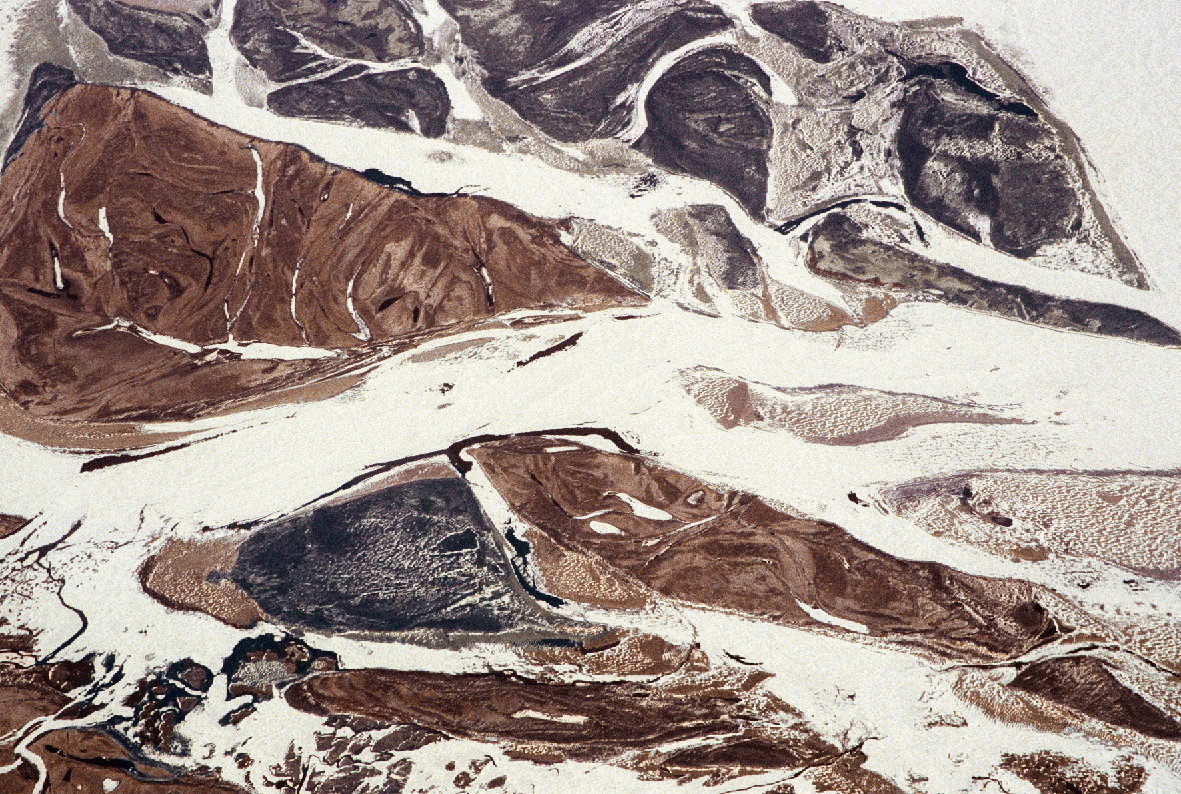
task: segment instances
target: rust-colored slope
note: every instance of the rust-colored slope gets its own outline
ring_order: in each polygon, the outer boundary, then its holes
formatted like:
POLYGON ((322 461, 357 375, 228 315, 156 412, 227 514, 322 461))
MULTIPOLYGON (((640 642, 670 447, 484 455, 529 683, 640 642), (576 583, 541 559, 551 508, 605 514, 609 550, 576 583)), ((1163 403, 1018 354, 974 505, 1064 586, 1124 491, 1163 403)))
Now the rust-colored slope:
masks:
POLYGON ((592 553, 661 593, 690 602, 740 611, 788 624, 816 623, 816 609, 838 620, 861 624, 869 634, 916 644, 943 653, 976 657, 1007 657, 1022 654, 1054 631, 1054 622, 1036 601, 1034 588, 1022 582, 969 575, 937 563, 902 560, 869 547, 833 524, 786 513, 747 493, 719 491, 678 472, 654 465, 638 455, 608 453, 561 438, 518 437, 483 444, 467 450, 513 509, 560 546, 592 553))
POLYGON ((76 662, 63 662, 26 668, 0 664, 0 768, 0 792, 7 794, 69 794, 116 791, 137 794, 244 794, 242 790, 215 777, 209 770, 180 771, 157 764, 131 751, 98 726, 72 723, 95 709, 83 686, 92 683, 93 661, 86 659, 76 662), (24 739, 29 739, 25 753, 15 753, 24 739), (29 757, 36 756, 42 769, 30 762, 29 757), (38 721, 48 718, 57 720, 46 725, 38 721))
POLYGON ((633 768, 649 776, 685 779, 708 776, 716 782, 741 775, 831 763, 841 753, 812 730, 790 706, 757 686, 766 675, 709 668, 704 657, 698 654, 684 670, 651 683, 621 682, 540 683, 509 673, 452 674, 378 669, 343 670, 312 675, 290 686, 285 693, 287 703, 299 710, 321 715, 346 714, 429 730, 453 737, 502 743, 507 754, 546 763, 568 760, 610 763, 633 768))
POLYGON ((0 196, 11 210, 0 226, 0 385, 33 413, 108 419, 209 400, 306 375, 315 365, 303 362, 241 361, 222 352, 193 349, 229 340, 340 349, 439 329, 517 309, 559 307, 589 310, 644 300, 609 275, 589 265, 563 246, 550 226, 499 201, 467 196, 417 196, 391 190, 289 145, 259 140, 219 127, 144 91, 75 84, 44 106, 42 127, 29 137, 3 174, 0 196), (150 333, 180 340, 161 345, 150 333))

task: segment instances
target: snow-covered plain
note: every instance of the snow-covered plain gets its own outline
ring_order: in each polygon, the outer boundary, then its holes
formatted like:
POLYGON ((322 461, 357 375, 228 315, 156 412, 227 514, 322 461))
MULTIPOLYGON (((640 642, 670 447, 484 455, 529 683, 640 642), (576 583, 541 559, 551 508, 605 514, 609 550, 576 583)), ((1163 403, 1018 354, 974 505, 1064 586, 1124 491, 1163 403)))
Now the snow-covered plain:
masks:
MULTIPOLYGON (((817 334, 686 311, 669 299, 639 311, 609 311, 522 331, 486 329, 431 342, 426 350, 475 339, 480 344, 427 358, 422 348, 387 357, 356 387, 330 399, 239 412, 189 425, 144 428, 192 431, 197 442, 179 450, 82 473, 85 454, 0 435, 0 512, 36 516, 30 526, 0 543, 8 575, 0 612, 13 625, 37 625, 44 652, 66 643, 56 658, 114 654, 130 682, 171 660, 189 657, 215 670, 243 633, 201 614, 167 610, 135 586, 140 566, 164 536, 195 537, 207 529, 284 515, 348 481, 370 465, 442 449, 472 435, 583 426, 611 428, 663 465, 777 501, 838 524, 864 542, 901 557, 939 561, 969 573, 1020 578, 1047 586, 1085 612, 1113 608, 1127 616, 1181 617, 1181 593, 1173 581, 1132 579, 1117 566, 1086 559, 1018 560, 931 535, 917 526, 846 498, 908 479, 982 469, 1181 471, 1180 351, 1040 327, 937 304, 906 304, 869 327, 817 334), (892 442, 830 447, 754 428, 723 429, 677 385, 678 372, 703 364, 752 381, 793 388, 838 383, 1004 407, 1025 425, 942 424, 914 428, 892 442), (516 363, 580 331, 577 345, 524 367, 516 363), (43 557, 27 552, 69 534, 43 557)), ((1144 264, 1155 289, 1145 293, 1097 277, 1037 269, 946 235, 933 250, 975 273, 1066 295, 1137 307, 1173 324, 1181 323, 1181 239, 1174 214, 1181 205, 1181 125, 1167 97, 1181 90, 1175 63, 1181 32, 1162 4, 1118 7, 1106 4, 846 0, 851 9, 884 18, 963 15, 1020 67, 1080 136, 1094 163, 1101 197, 1144 264)), ((922 792, 1033 791, 1028 783, 995 768, 1003 753, 1050 749, 1104 768, 1125 753, 1120 734, 1054 733, 995 719, 961 697, 955 683, 965 674, 918 653, 840 632, 779 627, 719 612, 669 605, 661 616, 675 632, 688 632, 713 659, 733 653, 773 674, 767 685, 839 747, 862 746, 868 768, 922 792)), ((648 219, 662 207, 700 202, 725 205, 778 280, 837 301, 840 293, 805 269, 790 241, 755 223, 720 189, 687 177, 670 177, 658 188, 631 199, 629 181, 558 168, 528 154, 500 153, 408 134, 283 119, 239 100, 226 36, 233 1, 223 3, 223 28, 211 34, 215 79, 212 96, 177 86, 151 86, 157 94, 246 134, 300 144, 327 160, 357 169, 377 167, 430 192, 465 190, 503 199, 541 217, 583 216, 632 232, 670 261, 684 256, 653 230, 648 219)), ((450 790, 446 761, 491 754, 510 791, 684 791, 687 785, 644 780, 614 767, 575 763, 542 766, 508 758, 489 746, 457 741, 417 750, 410 791, 450 790)), ((248 751, 259 769, 281 762, 290 745, 311 749, 319 719, 300 717, 277 700, 232 729, 215 721, 230 706, 208 701, 182 725, 204 763, 218 764, 227 780, 244 782, 232 755, 248 751)), ((459 651, 308 634, 309 644, 339 653, 344 666, 467 671, 522 666, 513 650, 490 643, 459 651)), ((1173 792, 1181 788, 1181 751, 1166 742, 1144 741, 1140 749, 1150 773, 1142 792, 1173 792)), ((773 790, 784 774, 738 778, 708 791, 773 790)), ((20 23, 20 4, 9 0, 0 32, 20 23)), ((652 628, 653 616, 616 614, 615 622, 652 628)), ((812 790, 805 776, 791 781, 797 793, 812 790)))

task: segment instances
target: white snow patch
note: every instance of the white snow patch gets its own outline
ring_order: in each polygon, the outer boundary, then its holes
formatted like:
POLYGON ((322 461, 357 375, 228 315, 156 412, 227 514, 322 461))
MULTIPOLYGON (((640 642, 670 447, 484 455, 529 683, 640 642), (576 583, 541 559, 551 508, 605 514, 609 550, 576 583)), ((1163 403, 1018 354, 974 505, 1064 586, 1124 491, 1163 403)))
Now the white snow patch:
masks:
POLYGON ((584 715, 552 715, 543 713, 528 709, 523 709, 512 714, 512 717, 519 719, 526 718, 542 720, 567 724, 584 724, 590 719, 584 715))
POLYGON ((863 634, 868 634, 869 630, 866 625, 838 617, 830 614, 820 608, 811 606, 802 602, 797 599, 796 602, 799 607, 811 617, 819 622, 838 627, 863 634))
POLYGON ((100 229, 106 237, 110 246, 114 243, 114 238, 108 223, 106 207, 104 206, 99 208, 98 215, 98 224, 100 229))
POLYGON ((203 348, 198 345, 166 335, 152 332, 133 322, 122 318, 115 318, 109 323, 81 332, 85 334, 109 330, 120 330, 128 332, 152 342, 193 354, 202 352, 203 348))
POLYGON ((235 353, 245 359, 278 359, 289 360, 325 358, 338 355, 338 351, 306 346, 286 346, 260 342, 238 342, 232 341, 202 346, 167 335, 153 332, 125 318, 115 318, 110 323, 80 332, 75 332, 85 334, 108 330, 119 330, 126 331, 154 343, 180 350, 194 355, 215 350, 223 350, 235 353))
POLYGON ((223 343, 209 345, 202 349, 208 350, 219 349, 236 353, 244 359, 277 359, 290 360, 327 358, 339 355, 339 351, 308 346, 289 346, 279 345, 262 342, 244 342, 230 341, 223 343))
POLYGON ((65 209, 66 189, 64 179, 64 172, 59 171, 60 189, 57 204, 57 213, 62 221, 71 229, 75 228, 65 215, 65 209))
POLYGON ((634 514, 639 517, 656 520, 670 520, 674 518, 671 514, 664 510, 647 504, 625 493, 619 492, 611 492, 616 496, 627 504, 628 504, 634 514))
MULTIPOLYGON (((357 311, 355 306, 353 292, 356 276, 355 273, 348 283, 346 290, 346 307, 351 317, 357 326, 358 331, 350 334, 362 341, 369 341, 371 338, 371 332, 367 325, 357 311)), ((293 298, 293 311, 294 309, 294 296, 293 298)))
POLYGON ((625 534, 621 530, 614 526, 605 522, 595 521, 588 521, 588 526, 594 531, 599 534, 610 535, 621 535, 625 534))
POLYGON ((263 165, 257 148, 252 145, 247 146, 256 165, 256 181, 254 193, 256 198, 257 208, 253 229, 253 238, 256 245, 259 238, 266 205, 266 197, 264 189, 264 182, 263 165))

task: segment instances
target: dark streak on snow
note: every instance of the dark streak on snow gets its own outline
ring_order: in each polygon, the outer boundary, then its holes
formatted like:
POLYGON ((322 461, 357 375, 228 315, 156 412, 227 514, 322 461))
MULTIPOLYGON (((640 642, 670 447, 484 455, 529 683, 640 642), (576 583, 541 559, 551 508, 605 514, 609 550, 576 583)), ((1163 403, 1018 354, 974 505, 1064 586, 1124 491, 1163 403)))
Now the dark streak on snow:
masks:
POLYGON ((577 344, 584 332, 581 331, 560 342, 535 353, 526 358, 516 363, 517 368, 523 367, 537 360, 570 348, 577 344))

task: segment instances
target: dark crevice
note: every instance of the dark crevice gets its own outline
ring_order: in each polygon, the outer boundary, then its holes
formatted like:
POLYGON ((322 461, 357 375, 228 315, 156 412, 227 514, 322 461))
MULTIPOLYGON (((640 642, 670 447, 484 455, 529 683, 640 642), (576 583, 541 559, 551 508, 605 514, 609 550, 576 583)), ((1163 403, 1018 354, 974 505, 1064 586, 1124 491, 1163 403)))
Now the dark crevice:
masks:
POLYGON ((919 77, 926 77, 949 82, 969 94, 985 100, 1001 111, 1030 118, 1039 118, 1037 112, 1022 102, 1004 102, 999 95, 990 91, 971 79, 965 67, 960 64, 948 61, 933 63, 915 63, 895 53, 890 53, 909 66, 907 73, 903 76, 902 81, 909 81, 919 77))
POLYGON ((31 556, 36 555, 36 560, 34 560, 34 564, 40 563, 47 554, 78 531, 82 525, 82 521, 80 520, 75 522, 65 534, 54 540, 26 552, 21 558, 22 562, 27 561, 31 556))
POLYGON ((293 513, 345 491, 375 477, 379 476, 407 464, 441 456, 444 452, 436 450, 369 466, 365 472, 350 479, 339 486, 307 502, 296 509, 293 513))
POLYGON ((564 604, 563 600, 540 590, 527 580, 517 560, 518 555, 522 561, 526 559, 530 549, 530 544, 517 536, 514 529, 509 525, 502 534, 515 551, 517 556, 510 558, 513 570, 517 580, 524 590, 535 599, 552 607, 560 607, 564 604))
POLYGON ((535 361, 570 348, 577 344, 584 332, 579 332, 560 342, 535 353, 523 360, 517 362, 515 366, 518 368, 525 366, 535 361))
MULTIPOLYGON (((775 227, 775 231, 781 234, 789 234, 809 219, 822 215, 828 212, 863 203, 885 209, 893 209, 909 214, 909 207, 900 202, 887 199, 853 197, 833 202, 790 219, 775 227)), ((927 242, 920 228, 919 233, 920 239, 927 242)))
POLYGON ((184 443, 144 453, 125 453, 101 456, 84 462, 80 468, 80 473, 85 473, 121 464, 165 454, 170 452, 179 450, 190 446, 192 442, 184 443))
POLYGON ((560 436, 599 436, 612 442, 623 452, 630 454, 640 454, 639 450, 614 431, 604 428, 576 427, 572 428, 559 428, 503 434, 483 434, 459 441, 449 446, 445 452, 452 465, 463 475, 472 469, 472 464, 459 456, 467 447, 479 444, 519 437, 560 436))
POLYGON ((402 297, 404 297, 404 294, 393 296, 382 301, 377 308, 377 314, 385 310, 402 297))
POLYGON ((136 765, 128 759, 93 757, 87 758, 69 753, 53 745, 47 744, 43 746, 46 751, 74 761, 102 768, 115 769, 132 774, 136 771, 136 765))
MULTIPOLYGON (((76 615, 79 619, 81 624, 77 630, 56 647, 38 661, 38 664, 45 664, 70 645, 81 636, 88 628, 89 624, 85 613, 80 609, 67 603, 62 594, 65 584, 64 578, 59 583, 57 594, 58 599, 62 606, 76 615)), ((67 535, 58 541, 62 540, 82 525, 79 520, 67 535)), ((48 564, 41 564, 44 570, 52 577, 52 573, 48 564)))
POLYGON ((361 172, 361 176, 372 183, 407 194, 417 196, 427 195, 414 188, 411 182, 404 178, 390 175, 376 168, 368 168, 361 172))

